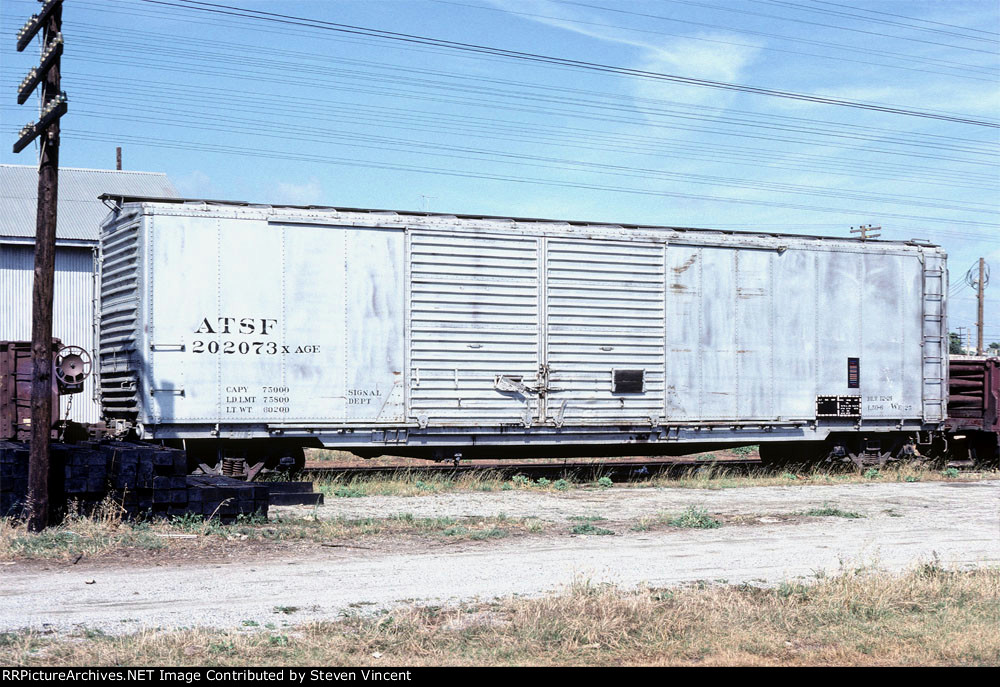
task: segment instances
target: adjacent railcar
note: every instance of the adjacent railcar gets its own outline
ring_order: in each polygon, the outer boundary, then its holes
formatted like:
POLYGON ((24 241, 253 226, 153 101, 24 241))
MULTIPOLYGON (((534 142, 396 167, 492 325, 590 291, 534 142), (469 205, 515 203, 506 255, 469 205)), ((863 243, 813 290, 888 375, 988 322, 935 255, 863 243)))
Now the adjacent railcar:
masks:
POLYGON ((677 455, 716 446, 762 444, 762 454, 781 457, 781 447, 819 446, 822 454, 887 459, 910 451, 919 432, 938 432, 947 415, 946 254, 930 244, 525 219, 107 196, 115 206, 101 230, 100 389, 108 422, 143 439, 185 440, 192 445, 285 453, 306 445, 435 458, 547 455, 677 455))

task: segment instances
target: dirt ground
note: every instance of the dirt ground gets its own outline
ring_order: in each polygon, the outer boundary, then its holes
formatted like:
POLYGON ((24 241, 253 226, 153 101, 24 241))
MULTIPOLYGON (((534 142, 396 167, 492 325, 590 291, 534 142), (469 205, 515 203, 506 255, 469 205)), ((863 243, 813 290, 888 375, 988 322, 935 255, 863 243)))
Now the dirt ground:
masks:
POLYGON ((110 633, 133 632, 140 628, 284 626, 414 602, 441 603, 553 592, 574 581, 609 582, 628 587, 639 585, 665 586, 702 580, 767 584, 813 577, 867 565, 895 572, 934 558, 947 567, 1000 566, 1000 481, 762 487, 716 490, 663 488, 584 490, 553 493, 518 491, 447 493, 417 497, 380 496, 334 499, 318 509, 293 507, 271 509, 284 517, 382 517, 403 513, 421 517, 507 516, 536 518, 564 526, 514 538, 464 542, 430 541, 389 542, 363 548, 309 544, 273 556, 235 553, 224 558, 160 560, 138 556, 112 563, 86 559, 79 562, 13 563, 0 566, 0 632, 28 628, 44 631, 65 631, 86 627, 110 633), (680 513, 689 508, 704 509, 724 523, 717 529, 658 528, 637 532, 637 522, 665 513, 680 513), (591 522, 614 535, 571 534, 565 524, 591 522), (861 515, 855 518, 806 516, 805 511, 825 508, 861 515))

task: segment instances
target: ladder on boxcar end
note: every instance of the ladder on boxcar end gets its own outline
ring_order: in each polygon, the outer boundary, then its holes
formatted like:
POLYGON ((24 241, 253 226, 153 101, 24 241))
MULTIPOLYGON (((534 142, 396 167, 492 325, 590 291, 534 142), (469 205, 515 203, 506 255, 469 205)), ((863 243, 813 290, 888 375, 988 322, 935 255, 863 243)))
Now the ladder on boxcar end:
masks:
POLYGON ((922 335, 922 385, 923 417, 925 422, 937 422, 946 419, 947 389, 947 367, 946 363, 947 347, 945 288, 946 272, 944 268, 943 259, 939 254, 924 254, 923 274, 922 335))

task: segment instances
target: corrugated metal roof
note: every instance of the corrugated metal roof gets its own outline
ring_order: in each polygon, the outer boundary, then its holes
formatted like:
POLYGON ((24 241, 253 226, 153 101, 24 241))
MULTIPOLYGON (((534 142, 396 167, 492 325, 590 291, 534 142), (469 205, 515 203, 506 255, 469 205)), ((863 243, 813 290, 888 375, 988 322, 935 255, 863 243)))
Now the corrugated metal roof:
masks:
MULTIPOLYGON (((166 174, 148 172, 59 168, 57 238, 65 240, 83 240, 94 241, 98 240, 100 224, 109 210, 98 197, 103 193, 174 198, 180 197, 166 174)), ((4 165, 0 166, 0 237, 34 237, 36 225, 38 175, 36 165, 4 165)))

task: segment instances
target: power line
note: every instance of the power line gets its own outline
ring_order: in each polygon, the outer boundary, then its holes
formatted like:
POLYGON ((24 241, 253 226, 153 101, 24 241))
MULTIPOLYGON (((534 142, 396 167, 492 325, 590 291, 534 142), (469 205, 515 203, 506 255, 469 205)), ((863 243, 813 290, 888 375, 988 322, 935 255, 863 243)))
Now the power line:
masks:
POLYGON ((284 24, 312 26, 332 31, 380 38, 388 40, 440 46, 459 51, 496 55, 516 60, 566 65, 585 70, 640 78, 814 103, 945 121, 1000 129, 1000 123, 971 117, 937 114, 932 112, 754 86, 628 68, 560 57, 505 49, 403 33, 243 8, 194 0, 179 0, 175 3, 164 0, 140 0, 147 3, 187 9, 207 13, 240 16, 284 24))
MULTIPOLYGON (((766 130, 787 131, 825 137, 882 143, 925 149, 935 149, 987 156, 992 164, 1000 149, 995 143, 957 137, 917 133, 910 136, 939 140, 914 141, 894 135, 887 129, 785 116, 732 110, 733 114, 724 114, 714 108, 648 98, 626 98, 614 94, 484 77, 467 77, 434 70, 373 64, 365 61, 344 60, 345 63, 366 64, 381 70, 433 74, 447 78, 532 89, 540 92, 531 94, 494 88, 459 86, 449 81, 393 77, 371 72, 332 69, 328 67, 307 67, 297 62, 282 62, 231 55, 228 51, 216 52, 197 50, 164 48, 157 51, 157 56, 131 54, 122 56, 130 65, 139 60, 151 65, 163 64, 171 69, 179 63, 165 59, 172 55, 209 62, 213 67, 231 63, 244 72, 248 65, 306 73, 333 74, 348 80, 397 82, 411 87, 418 86, 436 87, 453 93, 462 90, 523 99, 527 98, 561 104, 647 115, 654 114, 679 119, 766 130), (631 101, 665 104, 667 108, 633 107, 631 101), (545 92, 581 94, 584 100, 549 95, 545 92), (775 119, 776 123, 756 121, 752 118, 775 119), (966 142, 974 145, 960 145, 955 142, 966 142), (809 124, 791 124, 787 122, 803 122, 809 124), (609 103, 594 98, 614 101, 609 103)), ((97 55, 96 61, 110 61, 102 57, 106 50, 91 51, 81 50, 85 54, 97 55)))
MULTIPOLYGON (((665 0, 674 3, 702 7, 760 17, 831 29, 841 30, 860 34, 876 36, 880 39, 889 38, 920 43, 930 45, 993 55, 996 53, 992 50, 969 47, 911 37, 893 35, 862 29, 812 21, 748 10, 709 4, 692 0, 665 0)), ((771 0, 749 0, 759 4, 776 4, 771 0)))
MULTIPOLYGON (((835 43, 752 30, 744 28, 697 21, 659 14, 653 14, 622 9, 573 0, 549 0, 560 4, 581 6, 604 11, 655 19, 735 32, 741 34, 757 36, 824 47, 836 50, 858 50, 853 46, 846 46, 842 43, 835 43)), ((905 58, 916 62, 948 68, 959 68, 988 74, 996 70, 991 70, 987 67, 933 58, 927 58, 917 55, 908 55, 865 45, 865 54, 873 54, 896 59, 905 58)), ((741 12, 722 5, 696 5, 724 11, 741 12)))
MULTIPOLYGON (((403 164, 397 162, 385 163, 368 160, 319 155, 314 153, 292 153, 286 150, 274 150, 213 144, 87 131, 78 131, 71 135, 74 139, 125 143, 189 151, 194 150, 208 152, 275 159, 318 162, 337 165, 434 174, 457 177, 511 182, 521 184, 586 189, 655 197, 666 197, 690 200, 704 200, 755 206, 802 210, 855 216, 863 210, 750 199, 635 188, 530 177, 403 164)), ((899 213, 878 212, 879 217, 933 222, 946 222, 956 225, 1000 228, 1000 223, 935 217, 918 216, 899 213)), ((1000 235, 977 236, 979 242, 1000 243, 1000 235)))
MULTIPOLYGON (((917 148, 938 147, 953 151, 962 151, 989 156, 989 160, 983 162, 992 164, 995 153, 982 150, 958 147, 953 144, 939 144, 928 142, 917 143, 886 136, 867 136, 845 132, 835 132, 828 126, 821 128, 790 128, 806 133, 861 140, 882 142, 897 145, 912 146, 917 148)), ((774 128, 767 125, 737 118, 705 117, 694 114, 687 114, 674 111, 642 109, 641 113, 646 116, 653 114, 661 114, 665 116, 684 119, 700 120, 723 125, 749 126, 757 128, 774 128)), ((241 66, 254 61, 248 58, 234 57, 218 53, 205 53, 183 49, 180 54, 197 57, 204 56, 215 64, 228 61, 241 66)), ((586 102, 577 101, 573 104, 586 106, 592 108, 614 109, 619 111, 632 112, 634 108, 616 107, 606 103, 596 103, 589 96, 586 102)), ((454 84, 431 81, 416 81, 410 77, 402 82, 409 86, 420 84, 447 88, 451 93, 456 90, 454 84)), ((796 139, 787 137, 756 136, 764 140, 786 140, 792 142, 815 144, 815 140, 796 139)), ((515 97, 520 101, 526 96, 520 92, 516 94, 497 90, 485 90, 479 89, 479 93, 488 92, 506 97, 515 97)), ((530 97, 568 105, 570 100, 563 97, 554 98, 535 95, 530 97)), ((729 131, 700 127, 675 127, 681 128, 734 135, 729 131)), ((273 67, 295 68, 299 71, 306 69, 293 63, 276 63, 273 67)), ((506 82, 502 80, 498 82, 551 90, 551 88, 518 82, 506 82)), ((340 73, 348 78, 361 78, 362 75, 355 70, 340 73)), ((366 82, 372 79, 387 78, 371 73, 363 75, 366 82)), ((968 163, 971 161, 944 157, 935 155, 933 159, 959 161, 968 163)), ((595 93, 576 89, 556 89, 591 95, 595 93)), ((176 71, 176 63, 164 62, 171 70, 176 71)), ((870 149, 874 152, 887 152, 893 154, 899 154, 893 151, 870 149)), ((993 144, 977 142, 981 146, 994 147, 993 144)), ((791 130, 788 125, 780 127, 781 130, 791 130)), ((205 73, 204 69, 199 67, 198 73, 205 73)), ((136 58, 130 56, 129 61, 134 62, 136 58)), ((833 123, 827 123, 832 126, 843 126, 833 123)), ((157 64, 154 60, 148 64, 157 64)), ((747 116, 765 116, 753 114, 747 116)), ((952 137, 947 137, 952 140, 959 140, 952 137)), ((281 79, 284 84, 288 79, 281 79)), ((739 136, 746 137, 745 133, 739 136)))
MULTIPOLYGON (((985 30, 925 19, 882 11, 859 7, 847 4, 820 0, 810 0, 814 3, 846 8, 868 13, 905 19, 912 21, 957 29, 964 31, 975 32, 1000 38, 1000 32, 987 31, 985 30)), ((995 39, 987 39, 996 42, 1000 42, 995 39)), ((862 16, 863 19, 869 19, 862 16)), ((914 26, 911 28, 919 28, 914 26)))
MULTIPOLYGON (((996 214, 997 206, 983 204, 983 209, 953 204, 908 196, 876 194, 845 190, 831 190, 823 187, 749 180, 685 172, 681 173, 632 166, 581 161, 537 155, 530 155, 462 146, 427 143, 404 139, 348 133, 316 132, 313 139, 336 141, 342 146, 397 151, 418 150, 427 155, 496 162, 550 169, 574 169, 607 175, 637 178, 657 178, 682 183, 770 191, 791 194, 885 203, 915 207, 996 214)), ((301 122, 282 126, 278 123, 242 118, 229 114, 216 116, 202 115, 198 125, 191 124, 184 116, 188 113, 186 109, 159 108, 146 104, 143 111, 181 115, 180 119, 121 113, 117 105, 111 110, 117 114, 104 115, 85 109, 78 109, 78 114, 125 121, 140 121, 224 132, 244 132, 261 136, 297 140, 301 122), (278 135, 274 131, 285 131, 287 135, 278 135)), ((103 104, 103 100, 90 101, 84 97, 76 100, 81 103, 103 104)))
MULTIPOLYGON (((993 83, 996 79, 920 68, 909 66, 899 65, 827 55, 726 40, 640 28, 533 13, 516 11, 506 8, 490 7, 451 0, 427 0, 435 3, 540 19, 546 19, 571 24, 609 28, 644 34, 676 37, 692 41, 752 48, 758 50, 811 57, 848 63, 882 67, 920 73, 928 73, 984 82, 993 83)), ((819 41, 796 39, 788 37, 788 41, 799 42, 844 50, 847 48, 819 41)), ((980 72, 975 65, 955 66, 940 65, 948 69, 980 72)), ((875 54, 909 60, 909 56, 902 55, 895 57, 895 53, 877 50, 875 54)), ((670 17, 663 17, 664 20, 685 23, 704 24, 670 17)), ((938 64, 938 61, 922 60, 918 58, 916 61, 929 64, 938 64)), ((755 35, 760 32, 747 32, 741 29, 741 33, 755 35)), ((609 11, 619 11, 612 8, 600 8, 609 11)), ((639 14, 637 13, 621 11, 627 14, 639 14)), ((596 9, 597 5, 587 5, 596 9)))

